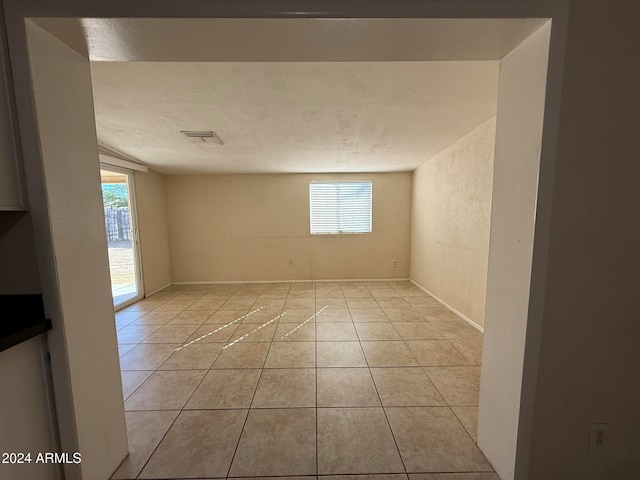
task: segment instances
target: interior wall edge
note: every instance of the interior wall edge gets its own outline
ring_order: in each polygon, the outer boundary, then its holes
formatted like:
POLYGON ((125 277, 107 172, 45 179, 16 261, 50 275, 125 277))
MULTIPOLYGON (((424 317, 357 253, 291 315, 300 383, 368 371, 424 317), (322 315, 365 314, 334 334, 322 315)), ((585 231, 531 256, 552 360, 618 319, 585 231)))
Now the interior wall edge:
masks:
POLYGON ((171 286, 175 284, 173 283, 169 283, 151 292, 147 293, 146 293, 144 297, 146 298, 151 296, 162 291, 171 286))
POLYGON ((433 293, 421 285, 413 279, 409 279, 410 282, 423 291, 432 297, 446 308, 476 329, 484 334, 484 328, 479 325, 472 320, 464 314, 453 307, 433 293))
POLYGON ((170 285, 206 285, 229 284, 248 284, 271 283, 275 284, 280 283, 321 283, 344 282, 387 282, 391 281, 395 282, 400 281, 412 281, 408 278, 398 278, 378 279, 380 278, 370 279, 364 278, 362 279, 304 279, 270 280, 240 280, 218 281, 207 281, 185 282, 174 282, 170 285))
POLYGON ((427 289, 427 291, 480 326, 484 328, 487 272, 490 236, 493 171, 497 116, 494 115, 425 163, 414 172, 412 183, 411 224, 410 278, 427 289))
MULTIPOLYGON (((498 112, 494 112, 491 116, 488 117, 477 124, 458 138, 442 149, 422 162, 421 164, 411 171, 412 174, 425 165, 437 157, 446 152, 459 142, 484 124, 496 118, 498 112)), ((498 61, 494 62, 499 65, 501 63, 498 61)))
POLYGON ((28 56, 32 92, 26 95, 37 118, 29 131, 41 149, 32 152, 31 162, 39 164, 45 187, 42 209, 48 212, 48 230, 46 240, 51 240, 51 257, 57 277, 57 294, 54 299, 60 309, 51 316, 54 327, 48 336, 54 377, 54 388, 60 423, 62 451, 82 453, 82 463, 64 465, 65 478, 105 478, 127 456, 127 445, 125 420, 109 274, 106 236, 102 206, 97 200, 100 189, 100 180, 95 127, 91 120, 94 116, 88 61, 32 23, 25 21, 28 56), (67 428, 66 423, 72 423, 76 429, 67 428))

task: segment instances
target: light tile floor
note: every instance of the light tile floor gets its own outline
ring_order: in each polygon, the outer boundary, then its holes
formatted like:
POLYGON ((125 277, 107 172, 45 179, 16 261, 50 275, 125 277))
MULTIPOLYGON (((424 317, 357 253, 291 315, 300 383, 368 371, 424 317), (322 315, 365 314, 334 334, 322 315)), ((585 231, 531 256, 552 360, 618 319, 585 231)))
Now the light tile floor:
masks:
POLYGON ((180 479, 282 477, 324 478, 334 480, 499 480, 475 443, 482 335, 409 282, 322 282, 312 283, 240 284, 172 286, 116 313, 130 454, 112 478, 116 479, 180 479))

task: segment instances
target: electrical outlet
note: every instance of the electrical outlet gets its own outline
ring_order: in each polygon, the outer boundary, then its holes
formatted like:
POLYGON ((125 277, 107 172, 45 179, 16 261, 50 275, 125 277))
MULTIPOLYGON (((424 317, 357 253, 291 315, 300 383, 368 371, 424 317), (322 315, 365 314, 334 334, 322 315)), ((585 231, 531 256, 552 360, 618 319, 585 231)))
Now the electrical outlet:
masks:
POLYGON ((392 268, 396 268, 398 263, 398 261, 394 259, 393 261, 392 259, 392 268))
POLYGON ((591 425, 591 431, 589 443, 589 450, 591 451, 600 449, 604 447, 605 443, 606 436, 607 424, 601 423, 595 423, 591 425))
POLYGON ((290 259, 288 262, 288 266, 290 267, 294 267, 295 263, 293 259, 290 259))

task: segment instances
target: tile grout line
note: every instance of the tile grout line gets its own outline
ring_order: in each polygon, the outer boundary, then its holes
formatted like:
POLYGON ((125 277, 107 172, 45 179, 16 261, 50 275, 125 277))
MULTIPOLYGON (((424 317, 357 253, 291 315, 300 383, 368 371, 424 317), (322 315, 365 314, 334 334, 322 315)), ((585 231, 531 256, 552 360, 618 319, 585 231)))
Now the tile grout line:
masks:
MULTIPOLYGON (((453 408, 454 407, 449 407, 451 410, 454 416, 467 434, 476 447, 477 447, 477 440, 474 440, 471 434, 466 427, 453 408)), ((484 454, 478 447, 478 449, 483 456, 484 456, 484 454)), ((460 407, 462 406, 457 406, 460 407)))
MULTIPOLYGON (((387 408, 451 408, 462 407, 464 408, 477 407, 477 405, 454 405, 453 407, 449 407, 449 405, 433 405, 429 406, 421 405, 391 405, 387 408)), ((319 409, 363 409, 380 408, 382 404, 380 405, 329 405, 316 407, 319 409)), ((211 408, 202 407, 200 408, 195 408, 183 409, 190 411, 226 411, 247 410, 247 407, 211 408)), ((271 410, 294 409, 309 409, 314 407, 308 406, 288 406, 284 407, 280 406, 273 406, 271 407, 250 407, 254 410, 271 410)), ((137 409, 127 411, 129 412, 159 412, 176 411, 176 408, 170 409, 169 408, 165 409, 153 408, 155 409, 137 409)), ((257 367, 251 370, 258 370, 257 367)), ((310 368, 305 369, 310 370, 310 368)))
MULTIPOLYGON (((167 429, 162 436, 162 437, 144 463, 137 473, 135 478, 140 478, 140 476, 161 444, 164 440, 168 433, 176 422, 183 410, 183 408, 178 409, 178 413, 167 429)), ((160 364, 154 371, 143 383, 143 384, 147 382, 154 374, 158 372, 159 368, 168 360, 168 358, 160 364)), ((198 385, 199 385, 206 375, 205 373, 202 378, 198 385)), ((138 388, 139 388, 143 385, 141 384, 138 388)))
MULTIPOLYGON (((453 409, 452 406, 442 393, 428 373, 425 366, 421 365, 414 353, 411 349, 406 340, 399 333, 395 328, 392 322, 392 326, 396 331, 401 338, 405 345, 408 350, 415 359, 418 364, 418 367, 422 370, 429 380, 442 399, 445 403, 447 409, 449 409, 470 439, 473 441, 473 439, 462 422, 460 420, 453 409)), ((451 344, 443 335, 443 339, 457 351, 458 351, 453 344, 451 344)), ((410 308, 420 314, 418 310, 412 306, 410 308)), ((434 327, 441 336, 443 334, 434 326, 434 327)), ((421 315, 424 319, 428 322, 427 318, 423 315, 421 315)), ((463 358, 468 361, 464 355, 460 352, 463 358)), ((472 442, 476 445, 478 443, 472 442)), ((434 408, 432 407, 426 407, 429 408, 434 408)))
MULTIPOLYGON (((260 330, 273 322, 278 320, 284 316, 287 312, 285 311, 263 324, 257 327, 248 333, 233 341, 229 343, 229 341, 222 349, 224 350, 234 345, 250 335, 260 330)), ((275 335, 275 328, 272 337, 271 344, 273 341, 273 335, 275 335)), ((261 343, 259 342, 245 342, 248 343, 261 343)), ((280 323, 278 322, 276 326, 280 323)), ((266 343, 266 341, 262 343, 266 343)))
MULTIPOLYGON (((156 369, 152 370, 152 373, 142 382, 125 398, 123 397, 123 408, 125 402, 139 389, 150 379, 153 374, 157 372, 161 365, 167 361, 165 359, 156 369)), ((142 341, 149 337, 145 337, 137 343, 136 343, 134 347, 121 356, 119 354, 119 365, 121 362, 121 358, 138 346, 143 344, 142 341)), ((146 314, 151 312, 168 301, 168 300, 155 307, 134 320, 133 319, 133 323, 146 314)), ((120 375, 122 378, 122 371, 151 371, 149 370, 123 370, 120 367, 120 375)))
MULTIPOLYGON (((229 463, 226 477, 229 477, 232 468, 238 451, 239 446, 251 412, 253 403, 261 381, 265 368, 266 363, 273 343, 273 336, 275 336, 275 328, 273 335, 265 356, 260 369, 260 374, 256 383, 247 411, 238 439, 229 463)), ((280 314, 277 318, 280 318, 284 312, 284 307, 286 304, 286 299, 280 314)))
MULTIPOLYGON (((371 380, 373 383, 386 419, 387 420, 387 424, 390 430, 405 470, 405 475, 408 476, 407 470, 392 429, 390 423, 386 410, 386 408, 382 402, 379 391, 372 374, 372 368, 369 364, 369 361, 364 352, 364 350, 360 336, 355 328, 355 323, 352 317, 350 322, 336 322, 339 323, 348 323, 354 326, 354 330, 356 331, 356 336, 366 363, 366 367, 358 367, 361 368, 367 368, 369 372, 371 380)), ((314 328, 315 337, 313 341, 314 345, 315 363, 315 389, 316 405, 315 404, 316 417, 316 477, 325 476, 319 473, 319 460, 318 429, 318 412, 320 408, 318 405, 318 387, 317 383, 318 375, 318 339, 317 335, 318 323, 316 320, 314 328)), ((250 403, 249 409, 247 409, 247 413, 233 455, 227 473, 227 478, 229 474, 237 453, 241 438, 247 423, 249 414, 253 408, 253 404, 257 390, 261 380, 269 353, 275 340, 275 329, 271 339, 272 340, 265 342, 256 342, 259 343, 269 343, 269 347, 263 362, 259 378, 250 403)), ((154 449, 150 456, 149 456, 137 475, 138 478, 153 456, 156 452, 160 445, 164 440, 169 431, 172 429, 179 416, 185 411, 185 407, 206 376, 206 372, 199 383, 189 397, 189 398, 183 407, 178 410, 178 414, 164 434, 154 449)), ((425 366, 421 366, 419 361, 417 367, 421 369, 427 376, 432 383, 435 389, 442 398, 446 406, 452 413, 465 432, 469 437, 473 444, 477 446, 477 443, 473 442, 471 435, 452 408, 461 405, 456 405, 452 406, 445 398, 432 380, 428 374, 425 366)), ((152 370, 152 374, 140 384, 127 398, 134 394, 140 387, 146 383, 148 379, 156 373, 162 371, 176 371, 203 370, 198 368, 188 369, 179 369, 159 370, 168 361, 167 357, 159 366, 152 370)), ((395 332, 399 335, 400 339, 413 357, 417 360, 417 359, 407 343, 408 340, 401 335, 399 333, 380 305, 377 298, 371 295, 370 295, 383 313, 395 332)), ((239 370, 236 368, 212 369, 213 365, 220 355, 222 351, 221 351, 216 354, 215 358, 207 370, 207 372, 218 370, 239 370)), ((476 365, 470 365, 471 363, 461 351, 451 343, 450 339, 444 338, 449 344, 453 346, 455 350, 459 352, 468 363, 467 365, 460 365, 463 366, 478 366, 476 365)), ((246 410, 243 408, 233 408, 231 409, 189 409, 193 411, 214 411, 221 410, 219 411, 234 410, 246 410)), ((153 308, 136 319, 133 320, 132 323, 137 321, 145 315, 159 308, 171 300, 165 300, 164 302, 153 308)), ((148 336, 136 343, 135 343, 133 348, 142 345, 161 345, 164 343, 151 343, 145 344, 144 339, 148 338, 148 336)), ((295 407, 268 407, 260 410, 278 409, 287 408, 297 408, 295 407)), ((315 308, 315 313, 314 317, 318 315, 317 295, 317 290, 315 290, 316 301, 315 308)), ((182 324, 180 325, 194 325, 199 328, 206 323, 206 319, 204 323, 182 324)), ((200 301, 205 294, 202 294, 189 305, 192 305, 200 301)), ((188 311, 189 306, 183 307, 180 313, 172 318, 175 318, 183 312, 188 311)), ((227 300, 234 296, 240 290, 237 289, 227 297, 227 300)), ((168 321, 160 325, 159 329, 169 324, 173 319, 169 319, 168 321)), ((242 292, 245 293, 257 294, 259 297, 263 291, 262 289, 260 292, 242 292)), ((351 310, 347 304, 346 310, 350 318, 351 316, 351 310)), ((369 286, 364 285, 364 288, 371 294, 371 291, 369 286)), ((132 412, 145 411, 157 411, 155 410, 132 410, 132 412)), ((414 311, 419 310, 410 304, 410 309, 414 311)), ((212 312, 225 309, 221 308, 224 303, 212 312)), ((389 285, 389 287, 394 289, 396 292, 400 292, 394 286, 389 285)), ((171 299, 175 299, 182 294, 178 293, 171 299)), ((121 370, 124 371, 136 372, 142 370, 121 370)), ((369 406, 362 406, 354 408, 372 408, 369 406)), ((167 410, 156 410, 159 411, 175 411, 175 409, 169 409, 167 410)), ((408 367, 398 365, 397 368, 406 368, 408 367)), ((428 320, 424 316, 420 314, 423 319, 428 322, 428 320)), ((346 298, 343 291, 343 297, 346 304, 346 298)), ((355 407, 338 407, 336 408, 353 408, 355 407)), ((209 318, 214 314, 212 313, 206 318, 209 318)), ((285 301, 285 305, 288 298, 288 293, 285 301)), ((337 340, 332 340, 332 342, 340 342, 337 340)), ((401 293, 399 297, 404 299, 401 293)), ((373 323, 371 322, 359 322, 362 323, 373 323)), ((130 323, 124 326, 129 326, 132 324, 130 323)), ((354 368, 352 367, 341 367, 344 368, 354 368)), ((223 342, 213 342, 216 343, 225 343, 223 342)), ((383 299, 388 297, 379 297, 383 299)), ((411 406, 402 406, 406 408, 411 406)), ((161 311, 169 311, 167 310, 158 310, 161 311)), ((307 477, 311 478, 311 476, 302 476, 307 477)), ((360 307, 352 307, 356 309, 360 307)), ((448 367, 452 365, 444 365, 448 367)), ((327 322, 330 323, 337 323, 335 322, 327 322)), ((275 318, 271 321, 277 320, 275 318)), ((240 340, 245 337, 241 337, 240 340)), ((379 341, 385 341, 384 339, 379 341)), ((250 343, 256 343, 255 341, 250 343)), ((127 354, 127 351, 123 356, 127 354)), ((291 368, 290 366, 285 368, 291 368)), ((257 406, 255 409, 258 410, 257 406)), ((259 329, 263 327, 258 327, 259 329)), ((305 343, 307 342, 301 341, 305 343)))
MULTIPOLYGON (((397 440, 390 423, 385 406, 383 402, 375 380, 371 371, 371 367, 364 351, 361 340, 359 340, 360 345, 368 367, 370 377, 375 389, 378 396, 379 401, 390 432, 392 436, 397 452, 403 466, 404 472, 408 479, 408 473, 405 461, 399 447, 397 440)), ((356 329, 356 333, 360 339, 360 337, 356 329)))
MULTIPOLYGON (((428 373, 426 369, 427 367, 421 367, 422 369, 429 379, 438 393, 442 398, 445 403, 445 407, 449 409, 454 416, 465 432, 477 448, 477 441, 474 441, 471 435, 463 423, 455 412, 454 407, 474 407, 478 408, 478 405, 452 405, 445 397, 435 383, 428 373)), ((484 454, 478 447, 478 449, 485 459, 484 454)))
POLYGON ((450 341, 453 340, 459 340, 466 339, 461 337, 462 338, 456 339, 446 339, 453 348, 461 354, 464 359, 468 362, 469 362, 469 366, 479 366, 473 362, 454 344, 450 341))
POLYGON ((318 369, 317 330, 317 324, 318 326, 317 317, 317 291, 315 298, 316 303, 315 306, 316 314, 315 312, 314 331, 314 351, 315 367, 314 371, 315 377, 315 385, 314 383, 315 391, 315 475, 317 476, 319 472, 319 447, 318 424, 318 369))
MULTIPOLYGON (((200 381, 183 406, 183 407, 178 410, 178 413, 173 421, 153 450, 137 474, 135 478, 140 478, 140 476, 164 440, 173 426, 174 426, 180 416, 184 410, 184 408, 192 397, 195 392, 202 383, 207 374, 206 372, 200 381)), ((166 362, 166 359, 154 372, 149 378, 159 370, 160 366, 166 362)), ((216 355, 216 359, 212 362, 212 366, 219 356, 221 351, 216 355)), ((207 372, 211 370, 208 368, 207 372)))
POLYGON ((259 308, 249 312, 235 320, 224 325, 206 334, 201 336, 196 339, 181 346, 174 351, 176 352, 199 341, 200 340, 220 331, 238 322, 243 320, 247 317, 265 308, 264 306, 259 307, 259 308))
MULTIPOLYGON (((380 408, 382 405, 327 405, 318 407, 318 409, 363 409, 380 408)), ((269 407, 251 407, 252 410, 276 410, 289 409, 296 410, 305 409, 310 410, 313 406, 271 406, 269 407)), ((247 407, 232 407, 226 408, 222 407, 212 408, 201 407, 195 408, 183 409, 190 411, 228 411, 247 410, 247 407)), ((387 408, 445 408, 452 408, 447 405, 437 405, 427 406, 426 405, 391 405, 387 408)), ((127 411, 129 412, 159 412, 176 411, 176 408, 170 409, 171 408, 164 409, 155 408, 151 409, 137 409, 127 411)), ((466 408, 477 407, 477 405, 455 405, 453 408, 459 407, 466 408)), ((311 370, 309 367, 307 370, 311 370)))
MULTIPOLYGON (((165 360, 161 362, 159 366, 152 370, 124 370, 120 369, 120 373, 121 377, 123 372, 127 371, 128 372, 151 371, 152 373, 125 398, 123 397, 123 404, 143 386, 156 372, 160 371, 161 366, 172 356, 170 355, 165 360)), ((156 344, 145 344, 141 343, 136 344, 136 346, 143 345, 164 345, 160 343, 156 344)), ((175 371, 173 370, 162 370, 165 371, 175 371)), ((198 369, 191 369, 194 370, 200 370, 198 369)))
MULTIPOLYGON (((138 480, 151 459, 158 449, 160 445, 164 440, 168 433, 174 425, 182 412, 181 408, 178 413, 165 432, 160 440, 156 445, 153 450, 135 476, 138 480)), ((165 410, 168 411, 176 411, 174 410, 165 410)))
MULTIPOLYGON (((209 368, 200 381, 183 406, 183 407, 178 410, 178 413, 161 438, 136 475, 136 478, 138 478, 151 460, 171 429, 173 427, 184 410, 184 408, 187 404, 195 392, 202 383, 210 368, 209 368)), ((158 372, 161 367, 168 359, 164 360, 143 383, 130 395, 126 398, 129 398, 145 383, 156 373, 158 372)), ((216 356, 211 365, 216 361, 221 352, 220 350, 216 356)), ((163 410, 166 411, 176 411, 174 410, 163 410)))
MULTIPOLYGON (((137 475, 136 478, 139 478, 139 476, 147 465, 151 460, 158 449, 168 434, 171 429, 185 410, 186 405, 187 405, 208 374, 210 368, 205 370, 206 371, 192 392, 187 399, 184 404, 178 411, 178 413, 173 421, 169 427, 162 436, 162 437, 147 459, 137 475)), ((147 380, 153 376, 168 359, 167 359, 155 370, 153 374, 149 376, 147 380)), ((212 361, 211 366, 213 365, 221 353, 222 349, 216 356, 214 360, 212 361)))

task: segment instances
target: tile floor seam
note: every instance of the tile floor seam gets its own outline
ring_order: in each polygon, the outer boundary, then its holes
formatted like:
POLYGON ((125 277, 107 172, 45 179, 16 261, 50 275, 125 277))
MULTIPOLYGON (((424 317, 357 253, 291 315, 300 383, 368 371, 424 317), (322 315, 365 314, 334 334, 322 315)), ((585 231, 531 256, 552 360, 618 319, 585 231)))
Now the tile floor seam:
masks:
POLYGON ((476 366, 478 365, 474 363, 459 349, 461 348, 456 347, 456 345, 451 342, 450 339, 447 339, 452 346, 468 361, 470 366, 476 366))
POLYGON ((429 379, 434 386, 434 387, 442 398, 448 408, 452 409, 452 406, 447 399, 440 390, 429 374, 426 369, 427 367, 421 367, 423 366, 419 367, 422 369, 429 379))
MULTIPOLYGON (((314 321, 314 339, 311 341, 302 341, 299 343, 308 343, 313 342, 315 363, 314 367, 315 379, 315 424, 316 458, 315 475, 305 475, 300 477, 306 478, 335 476, 337 474, 319 474, 319 467, 318 420, 318 414, 319 410, 330 409, 353 409, 376 408, 363 405, 354 407, 344 406, 334 406, 318 407, 318 372, 320 368, 339 368, 343 369, 352 368, 362 369, 366 368, 377 395, 380 405, 385 416, 387 426, 392 435, 396 449, 404 469, 403 475, 408 478, 408 472, 397 441, 396 436, 391 427, 391 423, 387 414, 387 407, 383 404, 379 389, 373 377, 372 368, 366 355, 364 349, 361 336, 355 328, 355 324, 360 323, 377 323, 375 322, 355 322, 352 315, 352 309, 357 308, 366 310, 366 308, 355 306, 350 307, 347 303, 345 310, 349 317, 349 322, 318 322, 317 316, 314 321), (326 341, 318 340, 318 323, 348 323, 354 326, 361 353, 367 366, 356 367, 336 366, 318 367, 318 342, 322 343, 326 341)), ((244 433, 248 419, 252 410, 257 410, 259 409, 253 406, 258 387, 263 376, 266 365, 267 358, 275 341, 275 328, 271 335, 271 339, 257 342, 245 342, 248 343, 268 343, 269 345, 260 370, 260 376, 253 391, 252 398, 248 409, 242 408, 216 409, 189 409, 199 411, 211 411, 246 410, 246 414, 229 466, 227 473, 227 477, 232 478, 238 478, 229 476, 237 453, 241 438, 244 433)), ((399 332, 378 301, 378 298, 393 298, 380 296, 376 297, 372 294, 371 287, 363 282, 353 282, 354 289, 351 289, 350 293, 365 293, 354 291, 358 289, 366 290, 370 296, 367 297, 359 295, 354 297, 346 297, 344 291, 342 291, 342 298, 368 298, 373 300, 379 306, 374 310, 380 310, 386 320, 384 324, 391 323, 392 328, 400 338, 394 341, 401 341, 412 357, 417 361, 417 359, 415 355, 408 345, 408 338, 404 338, 399 332)), ((427 371, 428 366, 422 366, 418 361, 418 366, 431 382, 435 390, 442 398, 446 407, 456 420, 456 423, 460 426, 474 445, 476 444, 473 440, 470 433, 454 410, 454 407, 463 407, 467 405, 454 405, 446 399, 440 390, 435 384, 427 371)), ((178 410, 178 414, 155 447, 140 469, 137 475, 138 478, 153 456, 181 414, 185 411, 185 407, 203 381, 206 376, 206 372, 196 387, 183 407, 178 410)), ((142 317, 158 309, 159 312, 171 310, 166 308, 164 310, 160 308, 172 299, 178 300, 181 294, 177 292, 174 296, 159 303, 149 310, 145 311, 139 311, 143 314, 123 325, 123 328, 130 326, 142 317)), ((186 295, 179 304, 175 303, 176 311, 181 307, 181 312, 188 311, 190 305, 192 305, 203 298, 203 293, 185 307, 192 297, 186 295)), ((152 370, 153 373, 147 378, 126 397, 129 398, 157 372, 162 371, 159 369, 169 361, 169 357, 161 362, 156 368, 152 370)), ((187 323, 178 325, 193 325, 200 328, 217 312, 226 309, 222 308, 223 303, 218 308, 214 309, 210 315, 202 322, 187 323)), ((463 352, 452 343, 449 338, 443 338, 469 363, 462 366, 476 366, 465 356, 463 352)), ((164 343, 144 343, 144 340, 157 331, 157 329, 137 342, 129 345, 139 346, 140 345, 161 345, 164 343)), ((314 291, 315 305, 314 313, 318 313, 318 290, 297 289, 294 291, 314 291)), ((406 299, 403 295, 407 290, 398 290, 394 285, 381 283, 384 288, 393 288, 400 296, 400 298, 406 299)), ((259 410, 281 410, 282 408, 293 409, 300 409, 309 407, 269 407, 265 408, 260 408, 259 410)), ((407 308, 407 310, 415 312, 423 318, 422 321, 428 322, 425 316, 419 313, 419 309, 410 304, 407 308)), ((196 368, 188 368, 186 369, 173 369, 161 370, 164 372, 173 372, 203 370, 196 368)), ((215 356, 208 369, 204 369, 208 372, 214 371, 213 366, 221 354, 221 350, 215 356)), ((255 294, 258 296, 264 291, 264 287, 261 291, 242 291, 243 294, 255 294)), ((227 342, 207 342, 210 343, 221 343, 228 344, 240 325, 237 325, 227 342)), ((171 411, 176 409, 161 409, 157 410, 133 410, 130 412, 155 411, 171 411)), ((287 299, 298 300, 301 298, 291 297, 287 294, 282 309, 286 306, 287 299)), ((268 369, 278 369, 297 368, 301 369, 309 367, 286 367, 272 367, 268 369)), ((420 405, 413 406, 409 405, 403 405, 404 408, 428 408, 420 405)), ((406 366, 398 365, 394 365, 389 367, 381 366, 381 368, 407 368, 406 366)), ((240 368, 234 367, 228 367, 216 370, 237 370, 240 368)), ((367 340, 367 342, 382 342, 391 340, 378 339, 380 340, 367 340)), ((347 342, 350 340, 327 340, 327 342, 347 342)), ((225 297, 224 303, 232 297, 233 292, 225 297)), ((160 329, 173 320, 169 320, 157 328, 160 329)), ((124 371, 139 372, 143 370, 126 370, 124 371)), ((319 296, 324 299, 333 298, 326 296, 319 296)), ((235 289, 233 293, 238 293, 241 289, 235 289)), ((275 477, 284 477, 288 475, 275 475, 275 477)), ((276 328, 280 323, 281 317, 276 324, 276 328)), ((392 305, 385 308, 397 308, 392 305)), ((440 367, 447 367, 452 365, 441 365, 440 367)), ((181 314, 180 313, 172 318, 174 319, 181 314)), ((415 320, 417 325, 421 320, 415 320)), ((464 473, 461 470, 454 473, 464 473)), ((373 472, 366 475, 376 475, 373 472)), ((441 332, 435 326, 436 331, 441 332)), ((469 405, 470 408, 477 405, 469 405)), ((420 472, 412 472, 413 475, 420 472)), ((211 478, 220 478, 218 477, 208 477, 211 478)), ((170 324, 174 326, 179 324, 170 324)), ((128 354, 128 351, 122 355, 128 354)), ((424 472, 427 473, 435 473, 433 472, 424 472)))
MULTIPOLYGON (((147 465, 149 463, 169 432, 180 416, 184 411, 186 406, 198 388, 202 383, 207 375, 206 372, 202 377, 193 391, 187 400, 179 410, 178 414, 169 427, 162 436, 162 437, 153 450, 138 473, 136 477, 139 478, 142 473, 147 465)), ((222 351, 222 349, 216 356, 211 365, 212 366, 220 355, 222 351)), ((154 372, 158 372, 161 367, 168 359, 168 357, 154 372)), ((143 383, 153 376, 153 374, 148 378, 143 383)), ((210 372, 210 368, 206 370, 210 372)), ((247 411, 247 417, 248 415, 248 409, 247 411)), ((246 416, 245 421, 246 423, 246 416)), ((237 324, 236 327, 237 330, 237 324)))
MULTIPOLYGON (((317 315, 314 321, 314 331, 315 375, 315 474, 318 475, 319 469, 319 451, 318 426, 318 351, 317 347, 318 337, 318 328, 317 315)), ((317 309, 317 303, 316 305, 316 311, 317 309)))
POLYGON ((437 386, 432 377, 428 374, 427 368, 445 368, 460 367, 458 366, 441 366, 425 367, 421 367, 427 376, 443 399, 449 408, 458 407, 465 407, 478 406, 478 404, 463 404, 465 405, 450 404, 450 403, 437 386))
POLYGON ((408 471, 397 441, 389 420, 384 404, 371 370, 371 366, 367 357, 364 351, 361 341, 359 341, 360 346, 366 362, 368 368, 368 372, 379 400, 387 425, 392 436, 396 449, 399 458, 402 464, 405 474, 408 475, 408 471))
MULTIPOLYGON (((146 339, 162 327, 162 325, 161 325, 156 329, 154 330, 140 339, 141 340, 137 343, 143 343, 145 339, 146 339)), ((138 326, 156 326, 154 325, 128 325, 131 326, 135 327, 138 326)), ((127 328, 126 326, 125 328, 127 328)))
MULTIPOLYGON (((130 398, 135 392, 143 386, 156 371, 155 369, 146 379, 142 382, 125 398, 123 397, 123 406, 125 402, 126 404, 126 400, 130 398)), ((131 410, 125 410, 125 412, 129 411, 131 410)), ((144 370, 139 370, 142 371, 144 370)))
MULTIPOLYGON (((226 476, 229 477, 232 468, 238 451, 239 446, 249 418, 254 400, 264 372, 264 369, 273 341, 271 341, 268 348, 260 369, 260 374, 256 383, 246 415, 235 446, 233 454, 230 461, 226 476)), ((284 306, 282 307, 281 314, 284 312, 284 306)), ((274 334, 275 336, 275 329, 274 334)))
POLYGON ((152 452, 148 457, 136 475, 136 479, 139 479, 142 473, 161 444, 173 426, 176 422, 182 412, 181 408, 178 413, 165 432, 162 436, 159 442, 157 443, 152 452))
MULTIPOLYGON (((156 370, 153 370, 151 375, 146 379, 132 392, 128 395, 125 399, 123 394, 123 403, 145 382, 149 377, 154 374, 156 370)), ((121 375, 123 371, 145 371, 145 370, 122 370, 122 368, 120 368, 121 375)), ((119 357, 119 364, 121 364, 121 362, 120 361, 123 355, 119 357)), ((136 346, 141 344, 137 343, 139 344, 135 344, 136 346)), ((130 349, 129 351, 124 354, 129 353, 130 349)), ((151 370, 147 370, 146 371, 150 371, 151 370)))
MULTIPOLYGON (((173 353, 156 368, 156 371, 159 371, 166 362, 168 362, 171 357, 174 354, 180 350, 176 349, 173 353)), ((207 370, 211 369, 210 368, 215 362, 219 356, 221 354, 222 350, 221 351, 217 353, 209 368, 205 369, 207 370)), ((203 370, 201 369, 197 369, 193 368, 195 369, 178 369, 174 370, 170 369, 163 371, 175 371, 198 370, 203 370)), ((185 347, 186 343, 182 342, 181 346, 179 348, 181 349, 185 347)), ((207 342, 210 343, 218 343, 216 342, 207 342)), ((188 336, 187 341, 189 337, 188 336)))
MULTIPOLYGON (((411 354, 416 361, 417 362, 417 366, 422 367, 422 366, 420 362, 417 357, 411 349, 409 345, 405 339, 401 336, 399 334, 395 328, 395 327, 392 322, 392 325, 397 334, 401 337, 401 340, 404 344, 407 349, 411 354)), ((431 381, 430 377, 429 378, 431 381)))
POLYGON ((474 440, 471 434, 456 412, 455 412, 454 408, 450 407, 454 416, 455 416, 458 421, 471 440, 477 445, 477 440, 478 439, 474 440))

